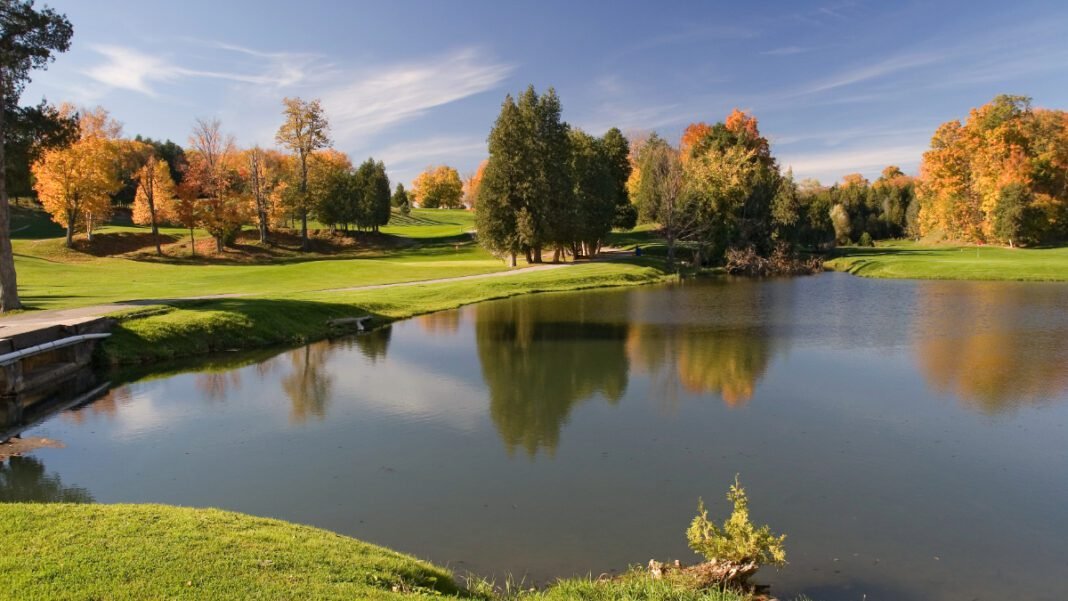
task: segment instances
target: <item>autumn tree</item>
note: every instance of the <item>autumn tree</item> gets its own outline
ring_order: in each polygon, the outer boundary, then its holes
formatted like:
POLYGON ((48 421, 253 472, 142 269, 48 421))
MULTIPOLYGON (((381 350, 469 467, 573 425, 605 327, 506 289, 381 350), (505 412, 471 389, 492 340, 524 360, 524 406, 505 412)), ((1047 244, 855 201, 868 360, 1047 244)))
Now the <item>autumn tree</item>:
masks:
POLYGON ((285 187, 284 180, 287 165, 285 158, 280 153, 255 146, 244 153, 244 159, 246 163, 246 181, 248 192, 256 217, 260 244, 270 244, 269 238, 271 225, 279 210, 281 202, 281 196, 285 187))
POLYGON ((150 226, 157 254, 162 255, 158 229, 159 222, 173 221, 173 202, 176 195, 175 185, 172 179, 169 166, 165 160, 158 158, 153 148, 136 174, 137 186, 132 215, 134 223, 150 226))
POLYGON ((188 155, 188 168, 184 178, 188 180, 187 193, 196 195, 199 209, 191 212, 199 214, 198 222, 215 240, 217 253, 224 252, 225 245, 232 243, 248 216, 248 205, 241 193, 241 180, 239 170, 242 160, 235 150, 233 138, 223 134, 219 120, 211 120, 197 119, 190 140, 190 151, 188 155))
POLYGON ((301 230, 302 250, 306 250, 308 245, 307 219, 312 207, 312 202, 308 195, 307 185, 308 181, 308 161, 314 151, 330 146, 329 125, 319 100, 305 101, 298 98, 286 98, 283 102, 283 115, 285 119, 276 135, 276 142, 294 152, 299 170, 298 188, 297 193, 291 196, 294 203, 293 207, 301 220, 301 230))
MULTIPOLYGON (((359 204, 358 194, 352 191, 350 183, 353 167, 350 158, 343 153, 333 149, 325 149, 314 152, 309 161, 307 191, 311 209, 318 220, 332 228, 339 226, 346 228, 358 220, 359 204)), ((287 194, 299 194, 299 182, 287 189, 287 194)))
MULTIPOLYGON (((32 167, 36 190, 43 206, 55 222, 66 228, 66 246, 72 249, 74 233, 78 225, 83 225, 91 241, 94 227, 105 220, 111 210, 111 196, 122 186, 116 173, 117 159, 116 139, 122 128, 101 108, 82 111, 79 117, 79 137, 71 146, 47 150, 32 167)), ((60 110, 66 114, 73 114, 73 108, 66 104, 60 110)))
POLYGON ((918 194, 920 203, 919 218, 921 233, 941 232, 954 239, 973 242, 994 241, 1008 244, 1063 241, 1068 237, 1068 112, 1033 108, 1028 97, 1002 95, 987 104, 972 110, 966 122, 950 121, 939 127, 932 138, 931 147, 923 156, 918 194))
POLYGON ((25 86, 30 80, 30 72, 36 69, 44 69, 54 58, 54 54, 68 51, 73 29, 66 16, 49 8, 35 9, 32 0, 4 0, 0 7, 0 311, 6 312, 22 307, 17 290, 17 281, 10 235, 10 222, 5 153, 7 149, 8 115, 16 111, 19 99, 25 86))
POLYGON ((781 179, 767 139, 760 135, 756 118, 736 109, 724 121, 708 128, 698 128, 705 133, 693 141, 685 165, 687 185, 691 198, 692 226, 687 236, 696 246, 698 264, 705 258, 718 256, 730 248, 752 248, 761 255, 772 251, 772 203, 781 179))
POLYGON ((475 172, 464 181, 463 198, 463 204, 472 209, 476 206, 479 188, 483 179, 486 165, 489 160, 482 160, 479 164, 475 172))
POLYGON ((410 193, 420 208, 463 208, 463 184, 457 170, 445 165, 435 167, 430 167, 418 175, 412 183, 410 193))

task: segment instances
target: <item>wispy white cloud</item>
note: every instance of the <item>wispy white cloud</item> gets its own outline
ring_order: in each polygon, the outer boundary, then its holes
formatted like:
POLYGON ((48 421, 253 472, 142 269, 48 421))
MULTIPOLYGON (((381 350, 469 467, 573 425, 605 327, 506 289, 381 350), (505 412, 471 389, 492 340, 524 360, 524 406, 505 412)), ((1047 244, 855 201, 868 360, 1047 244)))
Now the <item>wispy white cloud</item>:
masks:
POLYGON ((881 78, 890 75, 917 68, 935 64, 945 57, 942 53, 933 52, 917 54, 901 55, 843 71, 807 84, 792 92, 788 96, 802 96, 825 92, 881 78))
POLYGON ((107 86, 139 92, 151 96, 157 95, 151 84, 172 81, 178 77, 174 66, 161 59, 127 47, 104 45, 97 45, 92 48, 105 58, 105 62, 86 69, 85 74, 94 80, 107 86))
POLYGON ((381 68, 372 72, 352 75, 351 82, 323 91, 321 96, 323 104, 330 116, 335 139, 342 143, 351 142, 395 124, 421 116, 429 110, 495 88, 514 70, 512 65, 486 60, 474 49, 466 49, 428 60, 381 68))
POLYGON ((221 49, 239 51, 270 59, 258 72, 223 71, 199 69, 178 65, 162 57, 129 47, 113 45, 93 45, 92 49, 103 57, 104 61, 86 69, 85 74, 96 82, 112 88, 130 90, 154 97, 158 96, 157 84, 168 84, 184 78, 208 78, 255 85, 279 87, 293 86, 305 79, 305 71, 301 68, 306 62, 292 60, 295 55, 280 53, 274 54, 262 53, 234 46, 219 45, 221 49))
POLYGON ((858 172, 868 175, 877 173, 887 165, 897 165, 908 171, 915 168, 927 148, 921 145, 903 145, 890 147, 880 146, 828 152, 799 153, 795 154, 786 153, 780 154, 779 161, 783 169, 792 168, 795 176, 800 179, 813 177, 825 182, 836 181, 848 173, 858 172))

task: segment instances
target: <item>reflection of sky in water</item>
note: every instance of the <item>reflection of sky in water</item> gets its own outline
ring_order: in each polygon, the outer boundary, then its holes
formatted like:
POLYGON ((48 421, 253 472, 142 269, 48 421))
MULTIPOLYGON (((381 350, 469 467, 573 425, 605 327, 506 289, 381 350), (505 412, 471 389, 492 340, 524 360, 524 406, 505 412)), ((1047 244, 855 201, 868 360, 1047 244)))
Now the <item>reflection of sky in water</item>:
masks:
POLYGON ((172 376, 125 385, 92 405, 51 420, 32 434, 63 440, 68 448, 39 450, 22 474, 36 475, 40 490, 81 491, 100 502, 145 501, 217 506, 309 523, 378 542, 465 570, 544 577, 620 569, 651 557, 689 559, 682 533, 701 495, 714 511, 726 511, 721 496, 737 472, 751 493, 755 517, 788 534, 789 568, 764 575, 784 599, 802 591, 822 600, 858 599, 1058 598, 1068 541, 1068 402, 1068 285, 879 281, 830 274, 814 278, 712 283, 517 298, 409 320, 377 334, 286 351, 255 365, 172 376))

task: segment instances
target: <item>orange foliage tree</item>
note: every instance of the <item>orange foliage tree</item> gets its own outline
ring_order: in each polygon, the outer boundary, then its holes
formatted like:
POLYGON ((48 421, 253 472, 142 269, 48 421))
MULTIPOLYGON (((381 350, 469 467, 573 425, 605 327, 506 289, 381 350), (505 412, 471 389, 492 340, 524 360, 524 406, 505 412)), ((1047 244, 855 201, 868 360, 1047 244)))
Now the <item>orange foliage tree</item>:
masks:
POLYGON ((972 242, 1052 242, 1068 239, 1068 114, 1062 111, 1032 109, 1029 97, 1001 95, 987 104, 972 110, 966 122, 950 121, 940 126, 932 137, 930 150, 923 156, 919 189, 921 230, 923 234, 939 231, 952 238, 972 242))
MULTIPOLYGON (((73 247, 73 235, 78 225, 84 226, 91 242, 94 227, 106 220, 111 211, 111 198, 121 187, 117 172, 118 151, 116 142, 122 127, 109 117, 105 109, 99 108, 82 110, 79 119, 79 138, 68 147, 46 150, 31 168, 36 182, 34 187, 43 206, 55 222, 66 228, 66 247, 73 247)), ((71 116, 75 111, 69 104, 59 108, 62 115, 71 116)))
POLYGON ((488 159, 484 159, 477 168, 474 174, 469 177, 464 183, 463 196, 463 202, 467 207, 472 209, 476 206, 479 188, 481 184, 486 166, 488 163, 488 159))

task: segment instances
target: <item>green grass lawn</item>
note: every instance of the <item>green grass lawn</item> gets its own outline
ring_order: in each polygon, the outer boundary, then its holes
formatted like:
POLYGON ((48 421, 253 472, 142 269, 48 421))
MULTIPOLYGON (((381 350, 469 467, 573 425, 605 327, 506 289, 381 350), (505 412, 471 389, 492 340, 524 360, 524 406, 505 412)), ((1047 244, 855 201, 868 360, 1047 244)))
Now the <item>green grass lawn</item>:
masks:
POLYGON ((0 590, 24 600, 148 599, 398 599, 458 593, 460 589, 446 570, 389 550, 318 529, 223 511, 145 505, 4 504, 0 505, 0 539, 5 542, 0 558, 0 590))
MULTIPOLYGON (((159 299, 231 293, 279 295, 332 288, 444 278, 507 270, 506 265, 479 247, 466 235, 458 236, 459 228, 473 221, 468 211, 414 210, 411 216, 395 216, 402 222, 388 228, 397 241, 395 249, 357 248, 335 256, 294 254, 262 262, 204 264, 190 261, 187 255, 160 260, 150 255, 97 256, 64 248, 61 229, 49 222, 43 212, 17 209, 13 220, 15 257, 21 297, 29 309, 63 308, 134 299, 159 299)), ((119 223, 98 230, 99 243, 131 234, 147 236, 147 228, 119 223)), ((162 228, 162 235, 188 240, 188 233, 178 228, 162 228)), ((197 236, 207 241, 206 232, 197 236)))
POLYGON ((748 597, 731 592, 695 590, 678 581, 655 581, 637 570, 610 582, 582 578, 562 580, 541 591, 494 588, 482 583, 472 592, 461 587, 447 570, 387 549, 316 528, 225 511, 154 505, 38 504, 0 503, 0 540, 5 542, 0 558, 0 595, 26 601, 104 599, 116 601, 140 599, 283 600, 396 600, 426 598, 463 598, 495 601, 745 601, 748 597))
POLYGON ((834 257, 824 263, 826 267, 860 276, 882 278, 986 280, 1068 281, 1068 248, 1014 249, 991 246, 922 245, 908 241, 893 241, 878 244, 875 248, 847 247, 838 249, 834 257))

